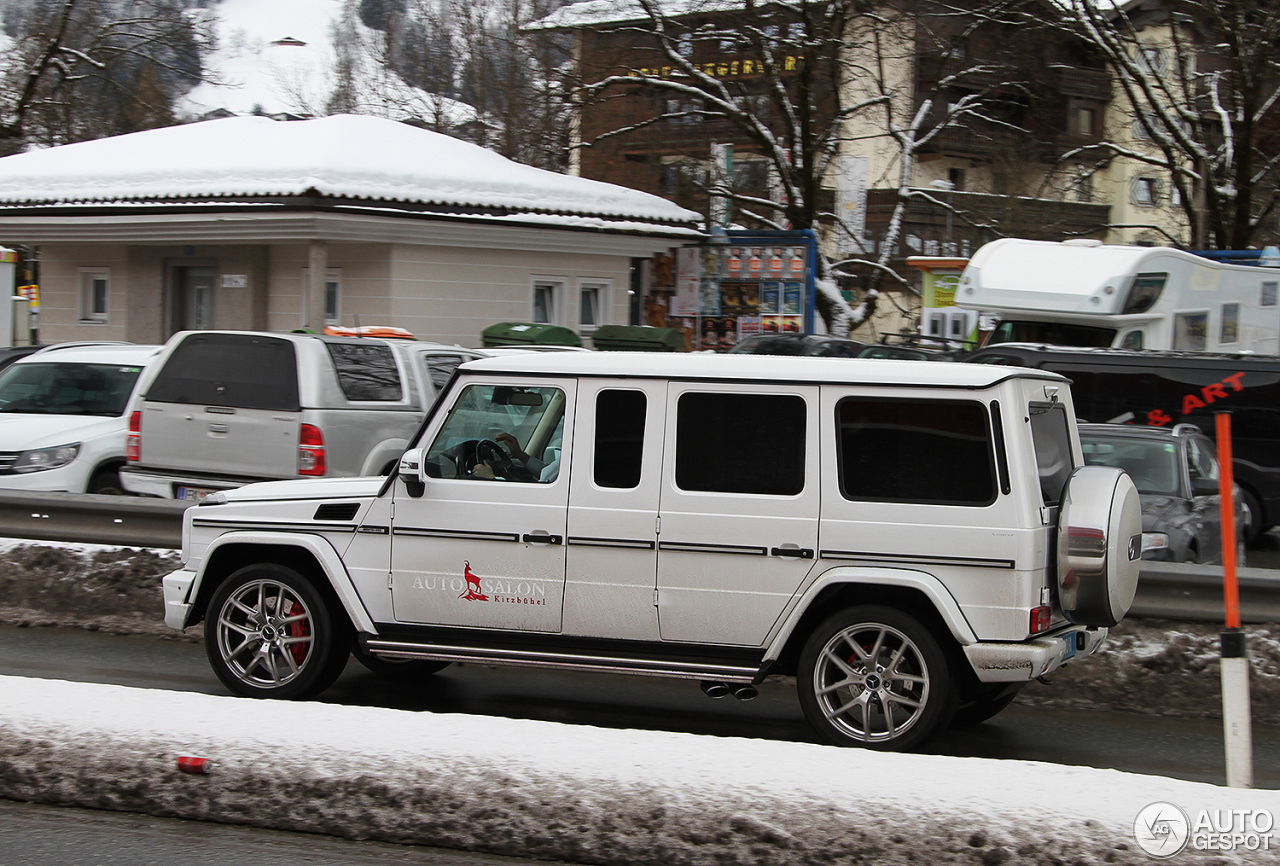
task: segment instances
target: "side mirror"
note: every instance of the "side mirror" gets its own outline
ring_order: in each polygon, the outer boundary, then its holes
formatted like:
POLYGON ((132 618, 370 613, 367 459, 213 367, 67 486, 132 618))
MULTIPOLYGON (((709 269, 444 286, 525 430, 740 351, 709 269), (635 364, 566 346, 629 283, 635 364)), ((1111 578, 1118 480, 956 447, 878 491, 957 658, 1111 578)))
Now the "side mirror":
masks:
POLYGON ((424 451, 419 448, 405 450, 400 459, 398 469, 399 478, 405 483, 409 494, 415 498, 422 496, 425 490, 424 451))
POLYGON ((1217 479, 1213 479, 1198 477, 1192 480, 1192 492, 1193 496, 1214 496, 1219 495, 1219 483, 1217 479))

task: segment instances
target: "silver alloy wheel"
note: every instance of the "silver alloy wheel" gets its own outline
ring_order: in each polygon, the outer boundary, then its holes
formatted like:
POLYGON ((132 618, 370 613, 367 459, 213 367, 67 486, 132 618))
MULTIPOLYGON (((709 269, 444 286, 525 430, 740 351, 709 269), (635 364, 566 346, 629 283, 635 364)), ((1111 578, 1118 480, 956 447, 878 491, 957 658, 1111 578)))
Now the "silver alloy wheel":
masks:
POLYGON ((906 634, 891 626, 871 622, 856 624, 840 630, 828 640, 812 670, 814 694, 821 710, 830 723, 852 739, 869 743, 892 741, 902 736, 915 725, 927 705, 930 691, 929 675, 920 650, 906 634))
POLYGON ((263 579, 245 583, 229 595, 218 613, 216 636, 219 653, 229 671, 246 684, 260 688, 277 688, 291 682, 303 671, 312 655, 315 629, 311 614, 295 591, 279 581, 263 579))

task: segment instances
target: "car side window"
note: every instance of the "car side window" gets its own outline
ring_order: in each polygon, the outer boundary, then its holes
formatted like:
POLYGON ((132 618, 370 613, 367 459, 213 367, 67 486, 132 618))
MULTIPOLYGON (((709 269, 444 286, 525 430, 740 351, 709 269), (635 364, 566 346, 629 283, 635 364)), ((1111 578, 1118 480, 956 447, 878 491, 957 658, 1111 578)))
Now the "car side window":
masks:
POLYGON ((1059 502, 1067 480, 1074 468, 1070 445, 1070 436, 1065 409, 1061 403, 1042 403, 1032 402, 1029 406, 1029 419, 1044 505, 1054 505, 1059 502))
POLYGON ((846 499, 984 506, 996 500, 996 467, 988 413, 984 405, 975 401, 943 400, 916 400, 872 397, 846 397, 837 404, 836 413, 840 489, 846 499))
POLYGON ((1193 481, 1198 478, 1217 480, 1219 476, 1218 464, 1216 456, 1206 443, 1195 438, 1190 438, 1188 442, 1188 465, 1190 477, 1193 481))
POLYGON ((599 391, 596 401, 595 436, 593 463, 593 480, 597 486, 607 488, 630 489, 640 485, 647 402, 645 392, 630 390, 610 389, 599 391))
POLYGON ((468 359, 456 354, 425 354, 420 356, 425 374, 437 393, 442 391, 458 366, 468 359))
POLYGON ((800 395, 686 392, 677 401, 676 485, 687 491, 766 495, 797 495, 804 489, 806 402, 800 395))
POLYGON ((339 384, 347 400, 355 402, 385 402, 400 401, 403 397, 399 370, 391 349, 383 343, 364 341, 357 343, 326 342, 326 347, 332 359, 339 384))
POLYGON ((452 479, 476 479, 532 483, 552 483, 559 475, 566 398, 564 390, 552 387, 521 387, 505 385, 470 385, 462 392, 427 452, 424 465, 427 476, 452 479))

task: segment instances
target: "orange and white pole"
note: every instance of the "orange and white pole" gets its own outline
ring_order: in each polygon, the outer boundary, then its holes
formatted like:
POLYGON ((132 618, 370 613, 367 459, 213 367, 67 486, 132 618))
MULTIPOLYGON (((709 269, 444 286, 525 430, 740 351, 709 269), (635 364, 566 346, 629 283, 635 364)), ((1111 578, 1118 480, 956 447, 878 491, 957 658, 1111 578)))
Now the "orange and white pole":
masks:
POLYGON ((1218 457, 1224 579, 1225 631, 1220 635, 1221 645, 1220 671, 1222 691, 1227 786, 1232 787, 1251 788, 1253 784, 1250 684, 1249 677, 1250 669, 1245 637, 1241 627, 1237 573, 1237 549, 1231 431, 1231 417, 1229 412, 1216 412, 1215 416, 1218 457))

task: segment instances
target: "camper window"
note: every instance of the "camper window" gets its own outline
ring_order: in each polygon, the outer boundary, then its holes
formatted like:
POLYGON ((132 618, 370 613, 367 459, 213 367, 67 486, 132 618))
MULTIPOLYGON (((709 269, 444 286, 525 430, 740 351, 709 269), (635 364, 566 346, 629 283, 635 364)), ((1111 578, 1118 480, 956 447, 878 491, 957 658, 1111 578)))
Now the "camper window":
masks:
POLYGON ((1225 344, 1237 343, 1239 337, 1240 303, 1224 303, 1222 307, 1221 320, 1220 343, 1225 344))
POLYGON ((1135 275, 1121 314, 1132 314, 1145 312, 1152 308, 1161 295, 1168 277, 1168 273, 1147 273, 1135 275))
POLYGON ((1173 342, 1173 349, 1179 350, 1202 351, 1206 349, 1208 318, 1208 312, 1195 312, 1191 313, 1179 313, 1175 315, 1173 342))

